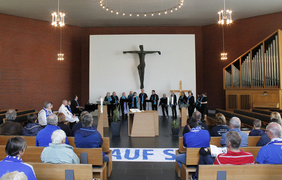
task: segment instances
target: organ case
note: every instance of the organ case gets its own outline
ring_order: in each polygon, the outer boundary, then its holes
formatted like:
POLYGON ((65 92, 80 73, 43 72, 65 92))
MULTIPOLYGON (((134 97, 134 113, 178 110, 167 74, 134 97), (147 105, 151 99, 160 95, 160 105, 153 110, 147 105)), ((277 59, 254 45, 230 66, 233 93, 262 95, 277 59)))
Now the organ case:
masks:
POLYGON ((224 81, 223 85, 225 90, 226 98, 226 110, 239 109, 264 108, 277 108, 282 109, 282 85, 280 80, 282 77, 281 69, 282 53, 282 31, 279 29, 239 57, 229 64, 223 69, 223 77, 224 81))

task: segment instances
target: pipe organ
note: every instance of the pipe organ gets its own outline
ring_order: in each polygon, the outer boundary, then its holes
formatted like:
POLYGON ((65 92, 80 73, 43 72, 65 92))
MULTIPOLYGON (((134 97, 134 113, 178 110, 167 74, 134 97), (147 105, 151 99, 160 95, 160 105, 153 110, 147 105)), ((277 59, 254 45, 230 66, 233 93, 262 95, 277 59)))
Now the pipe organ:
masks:
POLYGON ((224 88, 226 93, 226 109, 248 109, 257 107, 266 108, 277 108, 282 109, 282 89, 282 85, 280 81, 282 74, 280 70, 282 66, 282 30, 278 30, 272 34, 229 64, 223 69, 224 84, 224 88), (236 107, 233 107, 235 103, 236 107), (234 98, 229 98, 232 96, 234 98), (235 101, 237 102, 230 102, 235 101))

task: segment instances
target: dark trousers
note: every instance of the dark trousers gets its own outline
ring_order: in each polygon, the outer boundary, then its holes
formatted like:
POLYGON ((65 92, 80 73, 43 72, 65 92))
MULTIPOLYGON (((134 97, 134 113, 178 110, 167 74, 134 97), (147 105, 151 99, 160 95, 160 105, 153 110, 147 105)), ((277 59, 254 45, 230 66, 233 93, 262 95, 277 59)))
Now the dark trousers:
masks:
POLYGON ((190 107, 189 105, 188 109, 189 117, 191 117, 194 111, 194 106, 190 107))
POLYGON ((146 102, 143 102, 143 105, 140 101, 140 110, 144 110, 145 112, 146 108, 146 102))
MULTIPOLYGON (((120 106, 122 114, 122 118, 126 117, 125 116, 124 109, 124 104, 125 104, 128 105, 125 103, 123 104, 120 104, 120 106)), ((127 109, 127 106, 126 107, 127 109)))
POLYGON ((166 105, 162 105, 162 109, 163 117, 165 117, 165 111, 168 118, 168 106, 166 105))
POLYGON ((177 115, 176 106, 174 105, 171 106, 172 114, 173 119, 176 119, 177 117, 177 115))
POLYGON ((152 106, 152 110, 158 111, 157 110, 157 106, 158 108, 157 104, 154 105, 153 103, 152 106))
MULTIPOLYGON (((204 156, 200 155, 200 157, 198 165, 208 165, 214 164, 215 158, 211 157, 211 155, 204 156)), ((198 166, 196 172, 194 176, 196 177, 194 178, 198 178, 198 176, 199 166, 198 166)))

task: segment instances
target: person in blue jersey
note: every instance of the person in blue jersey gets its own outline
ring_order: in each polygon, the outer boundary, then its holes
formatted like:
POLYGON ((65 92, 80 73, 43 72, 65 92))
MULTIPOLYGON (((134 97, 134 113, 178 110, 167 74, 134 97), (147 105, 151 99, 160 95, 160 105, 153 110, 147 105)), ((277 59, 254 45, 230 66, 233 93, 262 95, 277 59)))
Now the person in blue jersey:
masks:
POLYGON ((268 144, 264 146, 260 149, 256 158, 256 162, 260 164, 282 164, 282 140, 281 135, 282 131, 281 127, 278 123, 272 122, 270 123, 269 123, 266 129, 266 133, 269 139, 271 139, 271 140, 268 144))
POLYGON ((43 109, 38 113, 38 122, 40 125, 45 126, 47 125, 47 117, 52 114, 53 114, 52 109, 52 103, 50 102, 45 102, 44 105, 43 109))
MULTIPOLYGON (((243 133, 240 129, 241 125, 241 120, 237 117, 232 117, 230 120, 229 124, 230 128, 230 131, 236 131, 241 137, 241 142, 240 147, 247 147, 248 145, 248 134, 244 132, 243 133)), ((227 147, 226 141, 226 137, 227 133, 223 133, 221 138, 220 143, 223 147, 227 147)))
POLYGON ((134 92, 132 98, 132 102, 131 100, 132 104, 131 102, 131 108, 138 108, 138 99, 137 94, 138 93, 134 92))
POLYGON ((226 120, 225 116, 221 113, 217 113, 216 116, 217 121, 216 126, 212 128, 211 133, 210 131, 211 136, 223 136, 221 135, 229 131, 230 129, 226 124, 226 120))
MULTIPOLYGON (((57 115, 53 114, 51 114, 51 115, 47 117, 47 126, 43 129, 39 131, 36 137, 36 141, 35 144, 36 146, 45 147, 49 146, 50 143, 52 143, 51 137, 52 133, 56 130, 61 129, 61 128, 57 126, 58 122, 58 118, 57 115)), ((66 144, 70 145, 69 144, 69 142, 67 138, 66 139, 66 144)))
POLYGON ((123 92, 121 97, 120 100, 120 106, 122 114, 122 119, 124 119, 127 115, 128 114, 127 101, 126 103, 127 99, 125 92, 123 92))
POLYGON ((181 91, 180 98, 179 96, 178 103, 180 112, 181 112, 181 108, 187 103, 187 95, 186 97, 185 92, 181 91))
MULTIPOLYGON (((103 143, 103 140, 101 135, 93 125, 93 118, 91 114, 84 114, 86 115, 82 116, 81 123, 82 121, 82 128, 79 129, 75 134, 74 138, 75 142, 75 146, 78 148, 101 148, 103 143)), ((108 162, 109 160, 108 156, 103 152, 103 162, 108 162)))
POLYGON ((170 99, 170 103, 169 104, 171 108, 172 112, 172 117, 173 119, 177 119, 177 113, 176 109, 177 103, 177 98, 175 94, 174 95, 174 91, 171 91, 171 95, 169 101, 170 99))
POLYGON ((147 94, 144 92, 144 89, 141 89, 141 93, 139 95, 140 109, 140 110, 144 110, 145 112, 146 108, 146 101, 148 98, 147 94))
POLYGON ((107 104, 107 110, 108 118, 109 122, 110 120, 111 119, 113 114, 112 113, 112 106, 111 101, 112 103, 112 98, 110 94, 110 92, 107 92, 105 97, 104 100, 105 101, 109 102, 108 106, 107 104))
MULTIPOLYGON (((264 133, 259 140, 256 145, 257 146, 264 146, 268 144, 268 143, 272 140, 268 138, 267 133, 264 133)), ((270 118, 271 118, 270 123, 272 122, 279 123, 277 124, 281 125, 281 121, 278 119, 276 119, 280 117, 278 117, 273 115, 277 113, 278 112, 273 112, 270 118)), ((279 115, 280 116, 280 113, 278 113, 279 115)))
MULTIPOLYGON (((198 122, 197 119, 192 116, 192 117, 189 118, 188 123, 189 132, 184 134, 183 137, 183 146, 187 148, 192 148, 209 147, 210 143, 210 135, 208 131, 207 130, 203 130, 198 126, 198 122)), ((175 159, 179 166, 181 167, 183 166, 181 165, 186 163, 186 153, 182 153, 184 154, 178 154, 175 159)))
POLYGON ((195 99, 191 90, 190 92, 189 90, 187 100, 188 109, 189 117, 191 117, 194 111, 195 107, 195 99))
POLYGON ((36 180, 36 177, 32 166, 22 161, 21 157, 24 153, 27 146, 26 143, 25 139, 21 137, 12 137, 14 138, 10 138, 7 143, 5 149, 5 153, 8 155, 1 161, 0 162, 0 176, 1 178, 4 174, 15 171, 22 172, 27 176, 28 180, 36 180))
POLYGON ((152 110, 155 111, 153 110, 158 111, 157 107, 158 107, 159 96, 155 93, 155 90, 152 90, 152 94, 150 98, 150 99, 152 103, 152 110))

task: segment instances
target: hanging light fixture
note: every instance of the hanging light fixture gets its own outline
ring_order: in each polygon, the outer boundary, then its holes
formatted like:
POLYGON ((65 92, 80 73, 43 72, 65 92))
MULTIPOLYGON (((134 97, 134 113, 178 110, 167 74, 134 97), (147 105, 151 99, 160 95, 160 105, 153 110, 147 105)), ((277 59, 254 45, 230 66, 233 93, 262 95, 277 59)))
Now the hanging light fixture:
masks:
POLYGON ((107 10, 111 9, 110 13, 117 12, 117 13, 114 14, 118 15, 127 16, 125 15, 132 17, 147 17, 147 14, 151 14, 151 18, 152 17, 157 14, 160 15, 164 14, 165 15, 169 13, 174 13, 172 12, 176 11, 181 8, 184 4, 184 0, 177 0, 178 2, 179 3, 175 5, 166 9, 158 10, 154 11, 140 12, 122 12, 122 10, 120 10, 120 13, 118 13, 119 11, 116 9, 108 6, 106 2, 105 1, 107 0, 100 0, 100 7, 106 11, 109 11, 107 10))
POLYGON ((224 1, 224 9, 218 12, 219 17, 218 24, 224 25, 225 24, 231 24, 233 22, 232 17, 232 10, 226 9, 225 6, 225 0, 224 1))
POLYGON ((224 26, 222 26, 223 38, 223 52, 221 54, 221 60, 227 60, 227 52, 225 52, 225 48, 224 39, 225 41, 224 36, 224 26))
POLYGON ((63 61, 64 59, 64 54, 62 52, 62 28, 60 28, 60 53, 59 51, 57 60, 59 61, 63 61))
POLYGON ((65 22, 64 17, 65 19, 65 13, 60 12, 59 9, 59 0, 58 1, 58 11, 56 12, 54 12, 50 15, 52 15, 52 21, 51 25, 56 27, 58 26, 62 27, 65 26, 65 22))

